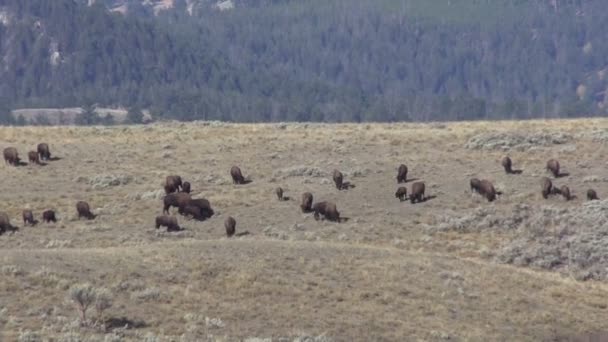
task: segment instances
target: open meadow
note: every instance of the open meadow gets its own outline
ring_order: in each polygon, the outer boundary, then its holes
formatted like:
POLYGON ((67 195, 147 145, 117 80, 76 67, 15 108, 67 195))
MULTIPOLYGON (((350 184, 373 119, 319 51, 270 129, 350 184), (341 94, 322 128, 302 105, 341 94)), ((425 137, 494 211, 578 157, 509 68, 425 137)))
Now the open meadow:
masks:
POLYGON ((1 166, 0 208, 20 230, 0 235, 0 341, 263 341, 586 341, 586 336, 608 330, 608 172, 608 119, 577 120, 411 124, 225 124, 216 122, 164 123, 135 126, 91 127, 0 127, 1 147, 15 146, 24 162, 39 142, 47 142, 55 159, 45 165, 1 166), (192 184, 192 197, 208 199, 216 214, 203 222, 176 216, 184 231, 172 232, 154 228, 155 216, 161 215, 164 177, 177 174, 192 184), (69 292, 88 282, 113 304, 103 311, 91 306, 84 325, 69 292), (312 192, 315 201, 334 201, 345 222, 314 221, 313 215, 299 210, 301 193, 312 192), (395 199, 397 168, 402 163, 408 166, 408 193, 413 181, 425 181, 428 200, 417 204, 395 199), (561 196, 541 197, 540 178, 548 175, 557 186, 568 185, 576 198, 567 202, 561 196), (493 203, 470 191, 469 178, 489 179, 501 194, 493 203), (54 209, 59 222, 24 227, 20 212, 31 208, 39 221, 42 210, 54 209), (97 217, 91 221, 77 219, 75 202, 86 200, 97 217), (544 169, 547 159, 559 159, 565 176, 555 179, 544 169), (338 191, 332 181, 332 170, 339 169, 354 188, 338 191), (252 182, 244 185, 233 185, 229 171, 236 164, 252 182), (237 236, 226 238, 224 218, 235 217, 237 236), (506 174, 499 162, 507 154, 520 174, 506 174), (586 190, 595 188, 601 200, 587 201, 586 190), (273 189, 282 187, 289 199, 279 202, 273 189))

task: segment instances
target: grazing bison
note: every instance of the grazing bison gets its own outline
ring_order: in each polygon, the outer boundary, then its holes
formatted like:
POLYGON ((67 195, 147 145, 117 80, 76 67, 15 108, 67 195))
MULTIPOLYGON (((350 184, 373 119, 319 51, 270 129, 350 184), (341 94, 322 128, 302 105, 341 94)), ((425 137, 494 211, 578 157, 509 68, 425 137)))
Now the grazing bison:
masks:
POLYGON ((0 212, 0 234, 1 234, 7 231, 15 231, 19 228, 18 227, 11 225, 10 220, 8 214, 4 213, 5 212, 0 212))
POLYGON ((558 178, 560 174, 560 165, 558 161, 554 159, 550 159, 548 162, 547 160, 546 169, 552 173, 555 178, 558 178))
POLYGON ((187 201, 184 205, 180 206, 178 210, 180 214, 185 214, 185 209, 188 207, 192 207, 187 214, 193 215, 196 219, 203 220, 212 217, 214 214, 214 212, 210 205, 210 202, 206 199, 202 198, 200 199, 191 199, 187 201))
POLYGON ((572 198, 569 187, 565 185, 559 189, 559 191, 566 201, 568 201, 572 199, 572 198))
POLYGON ((417 202, 421 202, 425 200, 425 183, 423 182, 416 182, 412 184, 412 190, 409 197, 410 197, 410 202, 413 204, 417 202))
POLYGON ((406 200, 407 198, 407 191, 406 187, 399 187, 396 192, 395 195, 395 197, 399 199, 402 202, 406 200))
POLYGON ((182 185, 182 192, 187 193, 189 194, 191 191, 191 184, 189 182, 185 181, 182 185))
POLYGON ((95 218, 97 216, 92 213, 91 214, 90 208, 88 203, 84 201, 81 201, 77 202, 76 207, 78 215, 78 219, 82 218, 80 217, 85 217, 85 218, 90 220, 95 218))
POLYGON ((337 189, 340 190, 343 188, 343 175, 339 170, 335 169, 333 172, 333 180, 335 184, 337 189))
POLYGON ((591 189, 588 189, 587 192, 587 199, 590 200, 597 200, 599 199, 597 194, 595 190, 591 189))
POLYGON ((181 230, 180 226, 178 224, 177 218, 174 216, 165 215, 161 215, 156 217, 155 224, 156 229, 158 229, 162 226, 167 227, 167 231, 177 231, 181 230))
POLYGON ((308 213, 312 211, 313 196, 310 192, 306 192, 302 194, 301 202, 300 206, 303 213, 308 213))
POLYGON ((43 222, 49 223, 50 222, 55 222, 57 221, 55 213, 53 210, 47 210, 43 212, 42 216, 43 222))
POLYGON ((233 184, 244 184, 246 183, 245 179, 242 174, 241 170, 238 166, 234 166, 230 169, 230 173, 233 181, 233 184))
POLYGON ((481 180, 480 182, 479 193, 483 196, 490 202, 495 200, 496 199, 496 195, 497 193, 493 185, 490 181, 486 180, 481 180))
POLYGON ((18 155, 18 151, 13 147, 6 147, 3 152, 5 163, 11 165, 15 166, 19 165, 20 159, 18 155))
POLYGON ((37 151, 40 156, 40 159, 43 160, 49 160, 51 157, 51 155, 49 147, 47 143, 39 143, 37 147, 37 151))
POLYGON ((315 220, 319 220, 321 215, 327 220, 331 221, 340 222, 340 215, 336 207, 335 203, 331 202, 327 202, 323 201, 324 202, 318 202, 313 205, 314 216, 315 220))
POLYGON ((544 199, 547 199, 550 194, 554 194, 556 192, 553 188, 552 181, 547 177, 542 177, 541 180, 541 192, 544 199))
POLYGON ((510 157, 506 156, 502 158, 501 163, 504 169, 507 174, 511 174, 514 173, 512 169, 512 161, 510 157))
POLYGON ((236 220, 232 217, 230 216, 225 219, 224 224, 226 232, 226 234, 228 237, 232 237, 235 233, 236 229, 236 220))
POLYGON ((398 167, 397 183, 405 183, 407 178, 408 169, 406 165, 402 164, 398 167))
POLYGON ((275 192, 279 201, 283 201, 283 189, 281 187, 277 187, 275 190, 275 192))
POLYGON ((168 214, 171 207, 177 207, 178 209, 184 207, 192 199, 190 194, 185 193, 181 192, 179 193, 171 193, 167 195, 163 198, 163 213, 168 214))
POLYGON ((471 178, 470 181, 470 186, 471 192, 475 192, 480 193, 480 191, 481 181, 477 178, 471 178))
POLYGON ((36 222, 34 218, 33 213, 31 210, 26 210, 28 209, 24 210, 23 210, 22 214, 24 225, 24 226, 28 224, 28 223, 33 226, 34 224, 35 226, 36 222))
POLYGON ((40 161, 38 152, 34 151, 29 151, 28 154, 28 158, 29 162, 35 163, 36 164, 40 164, 40 161))
POLYGON ((164 187, 166 194, 168 194, 180 191, 182 187, 182 180, 180 176, 176 175, 169 175, 171 176, 167 176, 165 182, 164 187))

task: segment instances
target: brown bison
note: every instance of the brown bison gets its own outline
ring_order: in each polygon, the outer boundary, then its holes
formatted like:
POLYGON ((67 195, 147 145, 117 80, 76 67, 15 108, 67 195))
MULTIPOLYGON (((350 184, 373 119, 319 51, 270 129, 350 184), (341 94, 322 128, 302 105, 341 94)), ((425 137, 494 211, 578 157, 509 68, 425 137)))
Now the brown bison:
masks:
POLYGON ((587 192, 587 199, 590 200, 597 200, 599 199, 597 194, 595 190, 591 189, 588 189, 587 192))
POLYGON ((339 170, 335 169, 333 172, 333 180, 335 184, 337 189, 340 190, 343 188, 343 175, 339 170))
POLYGON ((323 201, 324 202, 318 202, 313 205, 314 216, 315 220, 319 220, 321 215, 327 220, 331 221, 340 222, 340 215, 336 207, 335 203, 331 202, 327 202, 323 201))
POLYGON ((224 226, 226 231, 226 235, 229 237, 231 237, 235 234, 236 228, 236 220, 232 217, 230 216, 226 218, 224 222, 224 226))
POLYGON ((477 178, 471 178, 470 181, 470 186, 471 192, 475 192, 480 193, 480 191, 481 181, 477 178))
POLYGON ((395 197, 399 199, 402 202, 406 200, 407 198, 407 191, 406 187, 399 187, 396 192, 395 195, 395 197))
POLYGON ((18 151, 13 147, 6 147, 3 152, 5 163, 10 165, 17 166, 19 165, 20 159, 18 155, 18 151))
POLYGON ((490 181, 486 180, 481 180, 480 182, 479 193, 483 196, 490 202, 494 201, 496 199, 496 195, 497 193, 493 185, 490 181))
POLYGON ((569 187, 565 185, 563 185, 559 190, 559 192, 564 198, 567 201, 571 200, 572 198, 569 187))
POLYGON ((203 220, 212 217, 214 214, 214 212, 210 205, 210 202, 206 199, 202 198, 200 199, 191 199, 187 201, 183 206, 178 207, 178 213, 186 215, 186 214, 191 215, 198 220, 203 220))
POLYGON ((242 174, 241 170, 238 166, 234 166, 230 169, 230 173, 233 181, 233 184, 244 184, 247 182, 246 181, 242 174))
POLYGON ((275 192, 279 201, 283 201, 283 189, 281 187, 277 187, 275 190, 275 192))
POLYGON ((306 192, 302 194, 300 206, 303 213, 308 213, 312 211, 313 196, 310 192, 306 192))
POLYGON ((552 173, 555 178, 558 178, 560 175, 560 165, 558 161, 554 159, 550 159, 548 162, 547 160, 546 169, 552 173))
POLYGON ((189 193, 178 192, 180 193, 171 193, 167 195, 163 198, 163 214, 169 214, 169 209, 172 207, 181 208, 186 206, 188 202, 192 199, 189 193))
POLYGON ((502 158, 501 163, 504 169, 507 174, 511 174, 514 173, 512 169, 512 161, 510 157, 506 156, 502 158))
POLYGON ((541 192, 544 199, 547 199, 550 194, 555 194, 555 191, 553 187, 552 182, 548 177, 542 177, 541 180, 541 192))
POLYGON ((26 210, 23 210, 22 214, 24 225, 24 226, 28 224, 32 225, 32 226, 36 224, 36 222, 34 218, 33 213, 31 210, 26 210))
POLYGON ((166 194, 168 194, 180 191, 183 184, 182 185, 182 180, 180 176, 176 175, 169 175, 171 176, 167 176, 165 182, 164 187, 166 194))
POLYGON ((421 202, 425 200, 425 183, 423 182, 416 182, 412 184, 412 188, 409 198, 410 196, 410 202, 413 204, 417 202, 421 202))
POLYGON ((397 183, 405 183, 407 178, 408 169, 406 165, 402 164, 398 167, 397 183))
POLYGON ((49 160, 51 157, 51 155, 49 147, 47 143, 41 143, 37 145, 37 152, 40 156, 40 160, 49 160))
POLYGON ((1 234, 7 231, 14 231, 18 230, 18 227, 11 225, 10 220, 8 214, 4 213, 5 212, 0 212, 0 234, 1 234))
POLYGON ((35 163, 36 164, 40 164, 39 154, 35 151, 29 151, 28 154, 28 158, 29 162, 35 163))
POLYGON ((43 212, 42 216, 43 222, 49 223, 50 222, 55 222, 57 221, 55 213, 53 210, 47 210, 43 212))
POLYGON ((185 181, 186 182, 183 182, 181 191, 189 194, 191 191, 191 184, 189 182, 185 181))
POLYGON ((76 207, 78 215, 78 220, 82 217, 84 217, 89 220, 93 219, 97 216, 90 212, 90 207, 88 203, 84 201, 81 201, 77 202, 76 207))
POLYGON ((178 224, 177 218, 174 216, 165 215, 161 215, 156 217, 155 224, 156 229, 158 229, 162 226, 167 227, 167 231, 177 231, 181 230, 181 228, 178 224))

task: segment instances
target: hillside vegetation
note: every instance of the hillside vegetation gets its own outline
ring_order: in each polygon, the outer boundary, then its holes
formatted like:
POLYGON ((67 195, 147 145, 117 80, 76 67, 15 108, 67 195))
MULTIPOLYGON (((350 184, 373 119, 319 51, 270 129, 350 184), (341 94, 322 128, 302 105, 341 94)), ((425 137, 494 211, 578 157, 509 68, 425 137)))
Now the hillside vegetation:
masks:
POLYGON ((92 6, 68 0, 5 0, 0 6, 3 20, 0 26, 0 109, 6 122, 9 108, 46 107, 77 107, 94 103, 106 107, 131 107, 150 109, 155 118, 231 120, 249 122, 282 121, 411 121, 583 116, 605 114, 607 47, 603 34, 608 28, 608 14, 603 1, 501 1, 474 0, 452 1, 395 0, 234 1, 234 9, 218 11, 210 1, 174 1, 171 8, 152 13, 140 2, 97 1, 92 6), (110 11, 119 3, 128 3, 131 9, 122 14, 110 11))

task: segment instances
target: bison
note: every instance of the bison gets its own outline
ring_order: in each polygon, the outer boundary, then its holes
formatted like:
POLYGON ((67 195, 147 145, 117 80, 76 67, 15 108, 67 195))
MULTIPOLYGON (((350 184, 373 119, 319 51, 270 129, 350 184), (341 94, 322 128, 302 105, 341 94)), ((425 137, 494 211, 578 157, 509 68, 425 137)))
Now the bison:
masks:
POLYGON ((182 183, 182 187, 181 191, 189 194, 191 191, 191 184, 188 182, 186 181, 182 183))
POLYGON ((38 152, 34 151, 29 151, 28 154, 28 158, 29 162, 35 163, 36 164, 40 164, 40 161, 38 152))
POLYGON ((564 198, 567 201, 571 200, 572 198, 569 187, 565 185, 563 185, 560 189, 559 191, 560 193, 564 198))
POLYGON ((481 181, 477 178, 471 178, 470 181, 470 186, 471 192, 475 192, 480 193, 480 191, 481 181))
POLYGON ((425 200, 425 183, 423 182, 416 182, 412 184, 412 188, 409 198, 410 196, 410 202, 413 204, 417 202, 421 202, 425 200))
POLYGON ((14 231, 18 230, 18 227, 14 226, 10 223, 9 215, 3 212, 0 212, 0 234, 1 234, 7 231, 14 231))
POLYGON ((236 228, 236 220, 232 217, 230 216, 226 218, 224 222, 224 226, 226 231, 226 235, 229 237, 231 237, 235 234, 236 228))
POLYGON ((19 165, 20 160, 17 149, 13 147, 6 147, 3 152, 5 163, 10 165, 17 166, 19 165))
POLYGON ((490 202, 494 201, 496 199, 496 195, 497 193, 493 185, 490 181, 486 180, 481 180, 480 183, 479 189, 479 193, 483 196, 490 202))
POLYGON ((167 195, 163 198, 163 213, 168 214, 171 207, 175 207, 180 208, 184 207, 192 198, 191 198, 190 194, 181 192, 179 193, 171 193, 167 195))
POLYGON ((588 189, 587 192, 587 199, 590 200, 597 200, 599 199, 597 194, 595 190, 591 189, 588 189))
POLYGON ((331 202, 327 202, 323 201, 324 202, 318 202, 313 205, 314 216, 315 220, 319 220, 321 215, 327 220, 331 221, 340 222, 340 215, 336 207, 335 203, 331 202))
POLYGON ((246 181, 242 174, 241 170, 238 166, 234 166, 230 169, 230 173, 233 181, 233 184, 244 184, 247 182, 246 181))
POLYGON ((313 195, 309 192, 306 192, 302 194, 300 207, 301 207, 302 212, 305 213, 311 212, 312 208, 313 199, 313 195))
POLYGON ((402 164, 398 167, 398 173, 396 179, 397 177, 397 183, 405 183, 407 178, 408 169, 406 165, 402 164))
POLYGON ((541 180, 541 192, 544 199, 547 199, 550 194, 554 194, 555 192, 553 188, 552 181, 547 177, 542 177, 541 180))
POLYGON ((333 172, 333 180, 335 184, 337 189, 340 190, 343 188, 343 175, 339 170, 335 169, 333 172))
POLYGON ((42 216, 43 222, 49 223, 50 222, 55 222, 57 221, 55 213, 53 210, 47 210, 43 212, 42 216))
POLYGON ((283 201, 283 189, 281 187, 277 187, 275 190, 275 192, 279 201, 283 201))
POLYGON ((90 207, 88 203, 84 201, 81 201, 77 202, 76 207, 78 215, 78 220, 82 217, 84 217, 89 220, 93 219, 97 216, 90 212, 90 207))
POLYGON ((177 231, 181 230, 181 228, 178 224, 177 218, 174 216, 165 215, 161 215, 156 217, 155 224, 156 229, 158 229, 162 226, 167 227, 167 231, 177 231))
POLYGON ((396 192, 395 195, 395 197, 399 199, 402 202, 406 200, 407 198, 407 191, 406 187, 399 187, 396 192))
POLYGON ((171 176, 167 176, 165 182, 164 187, 166 194, 168 194, 180 191, 182 187, 182 181, 181 176, 177 175, 169 175, 171 176))
POLYGON ((187 201, 183 205, 178 207, 179 214, 188 214, 194 216, 195 219, 202 220, 212 217, 214 214, 214 212, 210 205, 210 202, 206 199, 203 198, 199 199, 191 199, 187 201), (191 208, 186 211, 185 209, 189 207, 191 208))
POLYGON ((558 178, 560 175, 560 165, 558 161, 554 159, 550 159, 548 162, 547 160, 546 169, 552 173, 555 178, 558 178))
POLYGON ((510 174, 514 173, 512 169, 512 161, 510 157, 508 156, 502 157, 501 164, 507 174, 510 174))
POLYGON ((32 226, 36 224, 36 222, 34 218, 33 213, 31 210, 25 209, 27 210, 23 210, 22 214, 24 225, 24 226, 28 224, 32 225, 32 226))
POLYGON ((51 157, 49 146, 47 143, 41 143, 37 145, 37 152, 40 156, 40 160, 49 160, 51 157))

